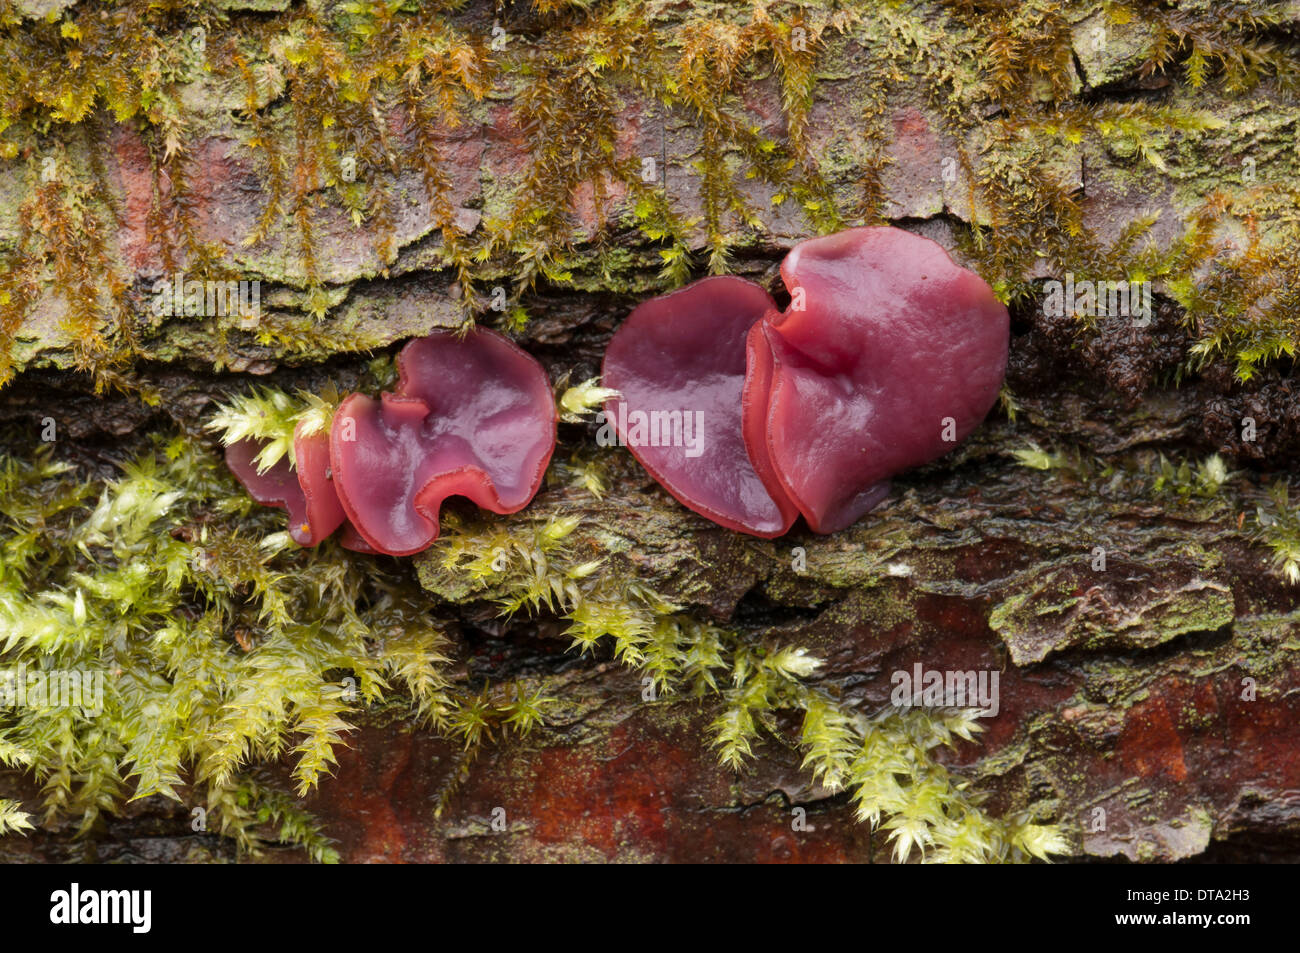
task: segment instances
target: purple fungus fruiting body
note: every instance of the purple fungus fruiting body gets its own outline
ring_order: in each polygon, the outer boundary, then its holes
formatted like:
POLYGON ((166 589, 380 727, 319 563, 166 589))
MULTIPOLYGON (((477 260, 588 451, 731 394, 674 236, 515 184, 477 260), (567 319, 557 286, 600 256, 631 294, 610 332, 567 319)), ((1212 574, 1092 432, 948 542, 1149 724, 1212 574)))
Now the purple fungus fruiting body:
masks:
POLYGON ((829 533, 850 525, 884 498, 891 475, 946 454, 978 426, 995 402, 1005 374, 1009 342, 1009 314, 987 283, 972 271, 957 266, 942 247, 931 240, 894 228, 859 228, 800 243, 785 258, 780 271, 789 290, 801 289, 804 309, 770 314, 762 324, 763 339, 770 351, 773 369, 764 417, 768 451, 785 488, 814 532, 829 533))
POLYGON ((376 400, 360 393, 348 396, 336 410, 329 440, 333 482, 350 523, 369 546, 388 555, 408 555, 425 549, 438 537, 440 504, 450 495, 462 496, 495 513, 513 513, 526 506, 538 490, 555 444, 558 415, 548 377, 538 362, 499 333, 478 327, 462 334, 441 330, 408 343, 397 357, 398 387, 376 400))
POLYGON ((943 455, 972 432, 995 403, 1006 370, 1010 315, 980 276, 955 264, 939 244, 893 227, 855 228, 798 244, 786 257, 780 271, 791 296, 791 306, 780 312, 760 286, 739 278, 707 279, 639 306, 614 335, 606 355, 604 383, 624 394, 606 409, 622 421, 637 411, 702 410, 716 448, 692 458, 677 450, 636 445, 632 434, 619 433, 651 474, 685 505, 725 526, 762 537, 780 536, 801 513, 812 530, 827 534, 850 525, 886 497, 891 475, 943 455))
MULTIPOLYGON (((731 275, 708 278, 638 305, 614 334, 604 357, 603 384, 620 395, 605 402, 603 435, 612 430, 657 481, 685 506, 726 527, 768 539, 784 534, 802 514, 812 531, 829 534, 855 522, 887 496, 890 476, 945 454, 974 430, 994 404, 1006 371, 1010 315, 980 276, 957 265, 939 244, 898 228, 855 228, 797 244, 780 266, 792 303, 782 312, 761 285, 731 275)), ((558 414, 549 381, 539 362, 497 332, 476 327, 464 333, 440 330, 408 343, 398 356, 399 385, 378 399, 354 393, 339 404, 329 434, 294 431, 297 471, 284 459, 260 475, 255 464, 259 443, 243 439, 227 447, 227 464, 257 501, 289 510, 292 539, 313 546, 338 529, 345 548, 405 556, 425 549, 438 537, 440 504, 449 496, 464 496, 493 513, 515 513, 534 498, 554 449, 558 414)))
POLYGON ((745 340, 750 328, 776 305, 760 285, 732 276, 709 277, 672 293, 643 302, 625 320, 607 348, 602 369, 602 384, 622 394, 605 404, 605 419, 642 465, 682 504, 724 526, 765 538, 786 532, 797 515, 770 469, 754 464, 742 431, 741 401, 746 378, 745 340))
POLYGON ((260 473, 255 459, 263 447, 258 440, 245 439, 229 444, 225 450, 225 460, 228 468, 253 499, 260 504, 288 510, 290 527, 302 524, 306 519, 306 500, 293 468, 287 458, 282 458, 269 468, 260 473))
POLYGON ((346 521, 346 516, 331 478, 329 436, 325 431, 311 434, 304 433, 304 425, 300 423, 295 427, 294 443, 297 477, 304 499, 304 520, 299 523, 290 518, 289 532, 294 541, 303 546, 314 546, 330 535, 346 521))
POLYGON ((348 523, 331 482, 328 467, 328 436, 322 433, 306 437, 296 428, 294 441, 297 466, 292 466, 287 458, 282 458, 261 474, 255 459, 263 446, 263 442, 247 439, 238 441, 226 447, 225 458, 228 468, 255 501, 261 504, 286 510, 288 514, 288 533, 296 544, 313 548, 341 526, 340 543, 344 548, 361 552, 374 552, 348 523))
POLYGON ((537 492, 554 448, 558 416, 549 380, 540 364, 499 333, 477 327, 463 333, 439 330, 409 342, 397 356, 399 379, 395 389, 376 400, 360 393, 347 396, 336 409, 330 430, 307 434, 299 422, 294 432, 294 465, 285 457, 260 474, 255 459, 263 444, 255 440, 238 440, 226 448, 227 466, 257 502, 289 511, 289 536, 301 546, 314 546, 340 528, 339 541, 344 548, 371 554, 409 555, 427 548, 438 536, 440 506, 449 495, 464 496, 493 513, 513 513, 523 508, 537 492))

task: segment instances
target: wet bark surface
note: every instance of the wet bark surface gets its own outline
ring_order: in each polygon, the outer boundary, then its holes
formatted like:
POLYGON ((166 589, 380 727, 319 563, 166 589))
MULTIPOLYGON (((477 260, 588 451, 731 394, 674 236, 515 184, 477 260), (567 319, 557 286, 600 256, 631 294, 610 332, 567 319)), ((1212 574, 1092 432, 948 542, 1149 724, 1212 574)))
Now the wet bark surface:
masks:
MULTIPOLYGON (((1269 569, 1267 554, 1237 530, 1238 511, 1226 502, 1154 501, 1005 464, 996 424, 969 449, 964 464, 906 477, 889 501, 853 528, 824 538, 805 533, 767 542, 724 531, 686 512, 630 466, 625 485, 599 502, 578 490, 546 489, 529 512, 581 515, 574 545, 617 555, 611 571, 634 573, 699 615, 806 647, 827 661, 817 680, 832 693, 868 712, 890 705, 895 673, 915 670, 998 672, 1000 706, 977 744, 961 744, 954 760, 987 793, 994 813, 1037 804, 1077 833, 1082 856, 1144 860, 1291 855, 1300 785, 1299 616, 1293 596, 1269 569)), ((885 860, 846 800, 811 785, 792 742, 764 742, 751 770, 738 775, 719 767, 706 739, 719 703, 671 696, 647 702, 639 677, 609 659, 575 656, 556 621, 500 621, 489 590, 480 601, 452 605, 431 594, 431 606, 455 619, 466 677, 536 677, 561 704, 528 740, 489 744, 466 766, 459 750, 393 710, 366 718, 341 755, 338 770, 307 802, 349 860, 885 860), (432 811, 450 789, 441 819, 432 811), (807 817, 792 829, 797 806, 807 817)), ((190 833, 186 811, 149 802, 107 825, 107 841, 79 844, 57 831, 3 843, 6 857, 187 858, 230 852, 190 833)))

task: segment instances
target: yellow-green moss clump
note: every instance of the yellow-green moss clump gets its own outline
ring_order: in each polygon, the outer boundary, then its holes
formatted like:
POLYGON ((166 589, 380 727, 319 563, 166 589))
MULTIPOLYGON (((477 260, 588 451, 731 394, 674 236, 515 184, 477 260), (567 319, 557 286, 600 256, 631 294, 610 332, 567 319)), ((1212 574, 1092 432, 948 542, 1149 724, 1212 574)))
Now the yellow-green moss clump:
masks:
MULTIPOLYGON (((176 435, 123 466, 121 476, 106 483, 82 480, 43 449, 29 462, 6 456, 0 466, 0 662, 19 680, 34 672, 49 673, 31 683, 74 677, 78 697, 29 696, 0 716, 0 762, 29 772, 39 781, 46 818, 71 817, 85 834, 126 801, 158 794, 207 813, 202 829, 230 836, 244 849, 256 849, 269 821, 278 835, 325 861, 335 856, 329 842, 287 794, 259 784, 250 771, 260 762, 287 757, 300 796, 332 769, 335 747, 349 728, 347 714, 392 700, 437 731, 474 742, 487 724, 525 732, 536 720, 537 699, 514 689, 467 692, 449 683, 448 641, 428 610, 428 597, 409 575, 380 560, 356 558, 330 544, 304 551, 288 541, 281 512, 258 507, 238 488, 219 459, 190 435, 176 435)), ((8 828, 28 821, 12 802, 0 803, 8 828)))

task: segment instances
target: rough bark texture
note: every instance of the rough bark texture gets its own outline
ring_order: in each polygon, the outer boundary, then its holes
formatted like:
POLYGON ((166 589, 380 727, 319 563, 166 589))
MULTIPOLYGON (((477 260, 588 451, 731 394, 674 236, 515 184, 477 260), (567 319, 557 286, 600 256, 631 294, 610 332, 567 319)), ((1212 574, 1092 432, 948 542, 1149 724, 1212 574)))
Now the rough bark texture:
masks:
MULTIPOLYGON (((618 450, 610 490, 600 502, 579 489, 547 488, 532 510, 582 514, 577 544, 608 555, 700 616, 804 646, 826 660, 819 682, 866 711, 888 706, 894 671, 998 670, 1001 708, 978 743, 959 746, 956 763, 988 793, 993 814, 1032 807, 1066 827, 1081 858, 1145 860, 1294 858, 1300 839, 1300 618, 1295 594, 1241 527, 1260 497, 1252 487, 1300 460, 1300 415, 1288 368, 1268 367, 1247 386, 1218 365, 1175 386, 1170 381, 1192 335, 1162 297, 1151 327, 1080 329, 1031 305, 1015 309, 1009 387, 1022 409, 1014 424, 996 412, 972 441, 936 465, 905 475, 887 503, 844 533, 760 541, 717 528, 679 507, 618 450), (1134 475, 1027 469, 1010 455, 1033 440, 1066 441, 1098 455, 1223 452, 1249 475, 1230 494, 1184 500, 1134 475), (1260 420, 1259 440, 1240 440, 1241 417, 1260 420)), ((576 657, 554 619, 499 621, 487 600, 452 606, 434 583, 430 604, 458 620, 463 676, 536 676, 562 706, 527 740, 487 744, 436 819, 432 807, 460 770, 457 749, 391 711, 369 713, 336 770, 307 801, 348 861, 397 860, 886 860, 882 838, 855 821, 847 798, 812 786, 794 748, 766 741, 748 773, 719 768, 706 731, 718 703, 671 697, 646 702, 638 677, 608 658, 576 657), (791 828, 795 806, 807 808, 806 830, 791 828)), ((164 320, 145 328, 139 369, 164 393, 159 407, 93 395, 69 365, 56 294, 43 300, 16 353, 24 372, 0 394, 0 419, 20 424, 54 406, 85 461, 175 419, 191 426, 233 381, 269 380, 283 387, 352 383, 368 349, 386 348, 433 326, 457 323, 453 278, 433 268, 438 235, 415 173, 397 184, 410 198, 390 233, 401 251, 387 267, 339 210, 321 211, 318 255, 334 304, 312 343, 293 354, 237 329, 218 336, 204 321, 164 320)), ((1208 149, 1219 165, 1188 158, 1175 179, 1087 144, 1064 154, 1090 222, 1115 230, 1153 206, 1164 213, 1153 233, 1166 242, 1233 155, 1294 136, 1296 108, 1265 93, 1209 104, 1234 123, 1208 149)), ((188 147, 201 230, 263 279, 266 322, 304 323, 302 282, 282 234, 258 250, 238 246, 257 219, 263 190, 231 117, 241 97, 197 81, 188 96, 201 120, 188 147)), ((537 291, 520 341, 557 376, 594 376, 605 341, 658 269, 658 255, 633 233, 612 234, 627 266, 613 284, 579 264, 575 286, 537 291)), ((949 146, 918 83, 890 94, 885 182, 888 218, 953 246, 954 228, 980 216, 962 179, 944 181, 949 146)), ((152 799, 134 806, 91 841, 73 839, 71 825, 0 841, 0 860, 213 860, 234 856, 218 839, 190 833, 186 811, 152 799)), ((69 146, 79 163, 100 156, 124 218, 113 243, 143 302, 162 265, 144 221, 153 198, 147 151, 134 128, 106 124, 104 140, 69 146)), ((466 228, 474 228, 527 158, 506 99, 482 104, 478 122, 446 134, 456 203, 466 228)), ((866 84, 851 39, 828 48, 808 129, 837 195, 852 195, 862 143, 848 116, 866 84)), ((700 147, 688 122, 640 102, 626 102, 620 149, 630 156, 666 154, 669 196, 684 214, 699 213, 698 181, 689 168, 700 147)), ((1118 40, 1107 57, 1089 47, 1083 20, 1076 49, 1081 95, 1125 97, 1142 90, 1118 40)), ((779 288, 775 265, 809 225, 777 209, 762 237, 737 253, 734 269, 779 288)), ((747 107, 780 135, 779 89, 764 79, 749 88, 747 107)), ((592 442, 593 429, 566 425, 558 458, 592 442)), ((575 196, 575 212, 594 235, 603 219, 593 197, 575 196)), ((0 168, 0 200, 12 207, 23 171, 0 168)), ((29 781, 0 773, 0 794, 31 797, 29 781)), ((750 199, 767 208, 767 187, 749 183, 750 199)), ((1275 170, 1292 175, 1296 157, 1281 152, 1275 170)), ((266 859, 299 859, 286 849, 266 859)))

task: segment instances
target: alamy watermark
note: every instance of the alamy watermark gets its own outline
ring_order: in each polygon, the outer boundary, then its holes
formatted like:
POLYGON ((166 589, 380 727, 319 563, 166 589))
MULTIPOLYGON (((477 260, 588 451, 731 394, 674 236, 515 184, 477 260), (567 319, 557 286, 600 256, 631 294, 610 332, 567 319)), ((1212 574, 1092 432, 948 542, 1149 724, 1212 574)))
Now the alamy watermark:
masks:
POLYGON ((905 709, 913 707, 944 708, 976 708, 978 717, 995 717, 999 710, 999 670, 927 670, 917 662, 911 671, 899 670, 892 673, 891 682, 894 687, 890 698, 894 706, 905 709))
POLYGON ((687 458, 698 458, 704 451, 704 415, 703 411, 676 410, 628 411, 625 403, 619 403, 616 415, 612 418, 603 411, 597 413, 595 420, 599 427, 596 438, 599 446, 656 447, 683 447, 687 458))
POLYGON ((147 889, 98 890, 82 888, 78 882, 72 882, 67 890, 57 890, 51 893, 49 920, 54 925, 128 925, 136 935, 149 933, 151 929, 152 891, 147 889))
POLYGON ((1044 314, 1049 317, 1077 316, 1082 317, 1132 317, 1134 326, 1145 327, 1150 323, 1152 315, 1151 285, 1149 281, 1076 280, 1074 274, 1067 271, 1064 282, 1053 279, 1045 283, 1044 314))
POLYGON ((256 324, 260 316, 260 280, 187 280, 182 272, 174 275, 171 279, 161 278, 151 287, 154 298, 151 307, 154 314, 160 317, 239 317, 245 325, 256 324))
POLYGON ((29 669, 23 662, 14 669, 0 669, 0 709, 25 708, 80 708, 91 714, 99 714, 103 711, 104 679, 103 671, 29 669))

